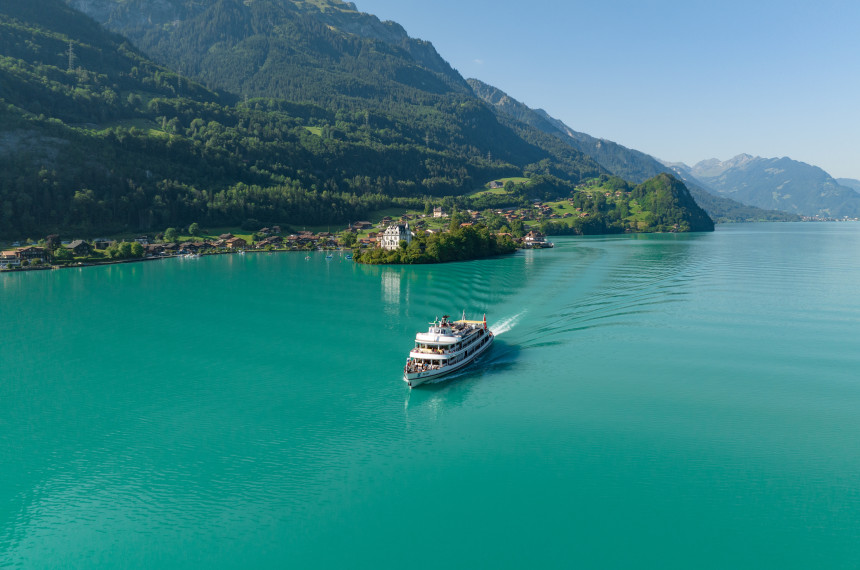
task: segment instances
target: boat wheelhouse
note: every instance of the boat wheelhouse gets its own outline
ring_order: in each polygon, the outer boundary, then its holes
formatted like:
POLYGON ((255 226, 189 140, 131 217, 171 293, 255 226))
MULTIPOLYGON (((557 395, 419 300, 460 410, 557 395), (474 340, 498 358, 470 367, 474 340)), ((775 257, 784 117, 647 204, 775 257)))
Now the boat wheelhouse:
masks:
POLYGON ((487 328, 486 317, 481 321, 461 319, 457 321, 450 321, 447 314, 442 319, 431 322, 427 332, 416 334, 415 345, 409 354, 404 370, 404 379, 411 388, 463 368, 489 348, 493 341, 495 335, 487 328))

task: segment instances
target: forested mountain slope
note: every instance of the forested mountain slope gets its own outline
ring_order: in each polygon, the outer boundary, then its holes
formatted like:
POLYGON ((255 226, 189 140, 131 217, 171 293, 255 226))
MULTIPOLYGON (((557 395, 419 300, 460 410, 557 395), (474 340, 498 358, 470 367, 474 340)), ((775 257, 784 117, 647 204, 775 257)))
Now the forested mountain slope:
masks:
MULTIPOLYGON (((341 224, 393 205, 421 207, 442 196, 462 196, 497 178, 521 177, 522 197, 566 197, 584 181, 609 174, 597 162, 554 135, 491 110, 427 43, 409 39, 399 27, 356 12, 351 5, 324 0, 309 2, 202 0, 198 2, 91 0, 85 6, 153 40, 152 48, 187 57, 182 73, 154 61, 129 42, 58 0, 0 1, 0 156, 6 166, 0 173, 0 237, 38 236, 53 232, 87 234, 158 229, 196 222, 212 226, 242 224, 250 219, 299 225, 341 224), (224 84, 207 75, 221 64, 229 68, 224 84)), ((678 207, 687 189, 666 201, 665 183, 639 190, 638 204, 653 205, 656 228, 700 228, 695 210, 678 207)))
POLYGON ((471 190, 496 177, 522 175, 527 172, 548 174, 561 192, 582 179, 604 172, 595 162, 567 148, 542 148, 540 132, 529 142, 503 123, 480 101, 468 94, 439 95, 431 110, 413 104, 402 107, 418 117, 414 122, 378 111, 329 108, 270 98, 243 99, 207 88, 149 60, 122 37, 107 32, 94 21, 57 0, 0 1, 0 154, 8 166, 0 174, 0 234, 14 235, 55 231, 60 228, 100 231, 157 227, 186 223, 237 224, 247 218, 309 224, 339 223, 362 216, 371 208, 385 207, 395 198, 455 195, 471 190))

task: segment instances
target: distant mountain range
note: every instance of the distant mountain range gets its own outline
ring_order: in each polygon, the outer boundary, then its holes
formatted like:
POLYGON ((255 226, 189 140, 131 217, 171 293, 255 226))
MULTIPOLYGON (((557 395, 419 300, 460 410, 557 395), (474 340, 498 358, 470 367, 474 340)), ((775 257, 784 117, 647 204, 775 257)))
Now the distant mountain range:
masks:
POLYGON ((670 165, 678 173, 692 177, 725 196, 743 203, 763 208, 776 209, 803 215, 838 218, 860 216, 860 182, 846 178, 842 184, 820 168, 788 158, 769 158, 755 157, 744 153, 725 161, 714 159, 704 160, 691 167, 683 164, 670 165))

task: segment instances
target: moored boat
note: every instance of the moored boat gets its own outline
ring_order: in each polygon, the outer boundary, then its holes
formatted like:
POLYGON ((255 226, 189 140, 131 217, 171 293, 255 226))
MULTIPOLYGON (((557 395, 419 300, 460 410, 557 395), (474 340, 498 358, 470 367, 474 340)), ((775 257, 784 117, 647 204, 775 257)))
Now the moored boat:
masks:
POLYGON ((404 370, 404 380, 411 388, 461 369, 469 364, 489 348, 494 339, 494 335, 487 327, 486 317, 481 321, 463 319, 451 322, 446 314, 442 319, 431 322, 427 332, 416 334, 415 345, 409 354, 404 370))

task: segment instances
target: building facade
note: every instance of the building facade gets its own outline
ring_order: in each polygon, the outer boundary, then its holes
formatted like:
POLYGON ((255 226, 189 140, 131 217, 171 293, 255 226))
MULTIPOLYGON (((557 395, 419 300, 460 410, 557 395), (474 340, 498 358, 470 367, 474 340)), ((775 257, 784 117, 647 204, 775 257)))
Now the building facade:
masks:
POLYGON ((380 244, 383 249, 388 250, 394 250, 398 248, 401 240, 405 240, 407 243, 411 243, 412 235, 408 223, 403 224, 395 224, 388 226, 382 234, 380 244))

